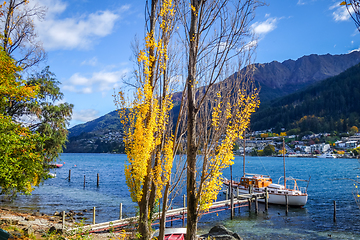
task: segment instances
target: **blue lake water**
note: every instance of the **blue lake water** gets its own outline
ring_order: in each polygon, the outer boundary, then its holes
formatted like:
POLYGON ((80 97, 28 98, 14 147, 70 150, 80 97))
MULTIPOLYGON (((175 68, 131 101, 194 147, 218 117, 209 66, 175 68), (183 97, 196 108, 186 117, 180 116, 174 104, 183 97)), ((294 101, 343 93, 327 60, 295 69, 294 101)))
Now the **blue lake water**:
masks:
MULTIPOLYGON (((308 190, 309 197, 308 202, 304 208, 290 208, 287 217, 285 213, 285 207, 270 205, 268 213, 263 212, 265 206, 260 204, 259 214, 255 214, 253 210, 249 212, 247 208, 241 208, 240 214, 236 209, 235 220, 230 220, 229 211, 221 212, 202 216, 198 227, 201 234, 219 222, 237 233, 245 239, 360 239, 360 211, 355 203, 352 193, 355 189, 352 181, 345 179, 354 178, 360 174, 360 163, 355 159, 327 159, 305 158, 286 158, 286 175, 298 178, 307 179, 311 176, 311 180, 308 190), (333 203, 335 199, 337 204, 337 222, 333 223, 333 203)), ((44 184, 34 190, 32 196, 20 196, 13 202, 1 202, 1 206, 9 207, 15 210, 28 212, 39 211, 46 214, 52 214, 56 211, 78 211, 86 209, 85 217, 91 218, 91 209, 95 206, 97 210, 96 221, 101 222, 119 219, 119 206, 122 202, 124 216, 134 216, 136 212, 136 204, 132 203, 125 181, 124 168, 125 155, 107 154, 62 154, 61 163, 65 162, 62 168, 52 170, 57 174, 56 178, 47 180, 44 184), (97 188, 97 173, 99 173, 100 185, 97 188), (71 168, 71 182, 67 179, 71 168)), ((246 157, 246 172, 266 174, 271 176, 274 182, 283 174, 283 158, 267 157, 246 157)), ((233 172, 234 178, 241 176, 243 170, 242 157, 236 157, 233 172)), ((175 201, 174 207, 181 205, 183 200, 175 201)), ((230 179, 230 171, 226 170, 224 176, 230 179)), ((218 199, 224 199, 224 195, 220 194, 218 199)), ((181 221, 174 225, 181 226, 181 221)))

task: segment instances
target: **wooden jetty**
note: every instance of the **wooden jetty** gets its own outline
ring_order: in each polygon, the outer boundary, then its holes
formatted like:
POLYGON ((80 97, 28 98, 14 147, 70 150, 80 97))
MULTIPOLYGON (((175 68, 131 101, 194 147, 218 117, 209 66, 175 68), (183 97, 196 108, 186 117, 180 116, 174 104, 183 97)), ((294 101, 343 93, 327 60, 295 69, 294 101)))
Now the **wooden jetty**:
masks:
MULTIPOLYGON (((249 194, 246 194, 234 196, 233 194, 234 199, 230 199, 221 201, 214 202, 208 211, 201 214, 208 214, 222 211, 237 208, 239 208, 239 212, 241 207, 249 206, 249 210, 251 207, 251 202, 255 200, 255 211, 257 212, 258 207, 257 200, 262 198, 266 198, 266 193, 253 193, 249 194), (230 206, 232 202, 233 206, 230 206)), ((133 217, 127 218, 95 224, 87 225, 82 227, 69 229, 66 231, 71 232, 87 231, 91 233, 98 232, 107 231, 110 229, 115 232, 119 231, 123 228, 129 225, 133 224, 137 222, 138 218, 137 216, 133 217)), ((187 217, 187 210, 186 206, 181 208, 171 209, 167 210, 166 215, 167 222, 182 220, 184 225, 185 218, 187 217)), ((155 219, 159 220, 162 212, 159 212, 154 214, 155 219)), ((158 222, 154 222, 153 225, 159 224, 158 222)))

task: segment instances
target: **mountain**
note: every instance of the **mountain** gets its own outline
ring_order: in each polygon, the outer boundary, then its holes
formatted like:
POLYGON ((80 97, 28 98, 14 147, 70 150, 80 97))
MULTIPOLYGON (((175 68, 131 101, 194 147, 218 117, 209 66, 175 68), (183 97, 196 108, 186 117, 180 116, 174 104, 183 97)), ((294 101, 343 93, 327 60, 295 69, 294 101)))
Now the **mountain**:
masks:
POLYGON ((331 131, 346 132, 353 126, 360 127, 359 115, 360 117, 360 104, 358 104, 360 97, 360 64, 357 64, 340 74, 312 85, 306 89, 275 100, 269 104, 260 108, 257 112, 252 115, 251 126, 251 130, 260 130, 272 128, 281 129, 279 128, 292 129, 294 133, 299 132, 311 131, 316 132, 327 132, 331 131))
POLYGON ((260 64, 254 64, 255 68, 254 75, 254 80, 260 84, 261 88, 260 99, 263 104, 268 101, 297 91, 317 82, 336 75, 357 64, 360 63, 360 51, 354 51, 348 54, 336 55, 319 55, 313 54, 308 56, 304 56, 296 60, 287 60, 281 63, 276 61, 270 63, 260 64))
MULTIPOLYGON (((348 54, 338 55, 319 55, 313 54, 308 56, 304 56, 296 60, 287 60, 281 63, 276 61, 269 63, 262 64, 258 63, 254 64, 254 79, 261 87, 260 98, 261 106, 258 112, 253 115, 252 122, 252 129, 257 130, 281 126, 292 127, 291 119, 296 119, 291 116, 279 114, 279 112, 270 112, 273 111, 287 111, 291 109, 281 108, 280 104, 281 100, 274 101, 277 98, 282 97, 300 90, 325 79, 334 76, 359 63, 360 61, 360 52, 355 51, 348 54)), ((99 118, 89 122, 75 126, 69 129, 69 141, 64 152, 122 152, 124 148, 122 141, 122 128, 116 110, 99 118)), ((174 102, 174 115, 175 117, 181 97, 181 93, 176 93, 173 98, 174 102)), ((239 73, 234 73, 226 81, 233 81, 239 73)), ((292 113, 297 116, 307 112, 292 113)), ((308 94, 304 94, 310 99, 315 99, 308 94)), ((336 95, 334 92, 331 97, 336 99, 336 95)), ((319 88, 322 88, 320 83, 319 88)), ((347 116, 347 113, 342 113, 347 116)))
POLYGON ((122 139, 122 127, 119 116, 116 110, 109 113, 101 117, 86 123, 77 125, 69 129, 68 141, 64 150, 64 152, 79 153, 95 153, 118 152, 124 152, 124 145, 122 139))

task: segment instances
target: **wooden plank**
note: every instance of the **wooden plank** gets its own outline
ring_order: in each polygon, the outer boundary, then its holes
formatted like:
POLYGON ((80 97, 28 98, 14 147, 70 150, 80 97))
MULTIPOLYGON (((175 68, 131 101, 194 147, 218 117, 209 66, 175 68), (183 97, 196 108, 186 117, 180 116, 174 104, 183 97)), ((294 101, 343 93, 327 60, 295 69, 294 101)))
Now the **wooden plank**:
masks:
MULTIPOLYGON (((105 230, 111 227, 114 228, 127 225, 131 223, 138 221, 138 217, 128 217, 130 218, 125 218, 118 220, 111 221, 102 223, 87 225, 80 228, 83 230, 96 231, 101 230, 105 230)), ((258 199, 261 198, 265 198, 266 194, 264 193, 253 193, 251 194, 246 194, 240 195, 236 198, 234 198, 233 203, 234 204, 239 204, 248 202, 247 198, 248 199, 256 198, 255 197, 255 195, 258 199)), ((169 217, 178 215, 187 214, 187 210, 186 206, 181 208, 167 210, 166 217, 169 217)), ((230 206, 231 202, 231 199, 227 200, 219 201, 213 203, 212 207, 209 209, 214 209, 223 207, 230 206)), ((154 214, 154 218, 159 218, 159 217, 161 213, 158 212, 154 214)), ((69 231, 76 231, 81 229, 79 228, 73 228, 68 230, 69 231)))

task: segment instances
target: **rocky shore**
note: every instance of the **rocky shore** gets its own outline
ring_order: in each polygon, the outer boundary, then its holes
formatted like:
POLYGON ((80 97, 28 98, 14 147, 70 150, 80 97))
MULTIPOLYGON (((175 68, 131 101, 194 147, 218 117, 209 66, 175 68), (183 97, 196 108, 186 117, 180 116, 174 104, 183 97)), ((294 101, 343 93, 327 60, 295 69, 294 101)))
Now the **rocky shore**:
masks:
MULTIPOLYGON (((4 230, 7 232, 0 231, 0 239, 3 239, 7 233, 10 234, 9 239, 59 239, 54 236, 56 235, 64 237, 61 239, 72 239, 76 235, 81 233, 79 232, 67 232, 66 229, 72 228, 80 225, 76 223, 73 217, 79 213, 71 212, 66 215, 66 220, 64 228, 65 229, 63 232, 62 213, 55 213, 54 216, 49 216, 38 212, 32 213, 23 213, 15 212, 5 208, 0 208, 0 229, 4 230)), ((92 239, 123 239, 124 233, 97 233, 95 234, 86 234, 92 239)))

